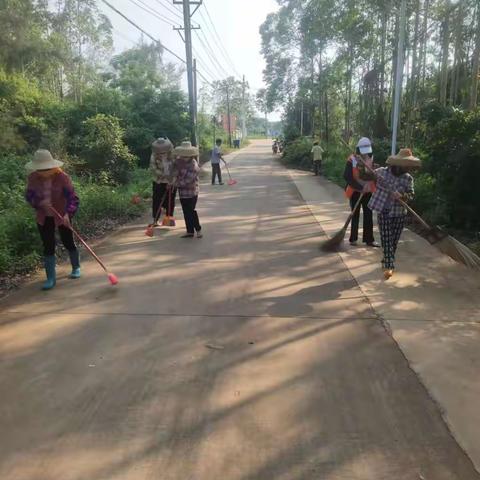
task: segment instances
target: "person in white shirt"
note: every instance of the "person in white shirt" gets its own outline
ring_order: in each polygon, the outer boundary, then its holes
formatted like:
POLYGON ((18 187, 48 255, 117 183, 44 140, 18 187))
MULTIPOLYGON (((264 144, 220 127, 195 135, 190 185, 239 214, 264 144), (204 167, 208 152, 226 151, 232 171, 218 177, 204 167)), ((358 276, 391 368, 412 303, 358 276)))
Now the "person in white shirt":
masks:
POLYGON ((317 142, 314 142, 311 152, 313 156, 313 161, 314 171, 315 175, 319 175, 320 173, 322 159, 322 155, 324 151, 317 140, 317 142))
POLYGON ((220 162, 226 163, 223 157, 221 149, 222 140, 217 138, 216 143, 212 151, 211 157, 212 171, 212 185, 215 185, 215 180, 218 176, 218 183, 223 186, 221 171, 220 162))

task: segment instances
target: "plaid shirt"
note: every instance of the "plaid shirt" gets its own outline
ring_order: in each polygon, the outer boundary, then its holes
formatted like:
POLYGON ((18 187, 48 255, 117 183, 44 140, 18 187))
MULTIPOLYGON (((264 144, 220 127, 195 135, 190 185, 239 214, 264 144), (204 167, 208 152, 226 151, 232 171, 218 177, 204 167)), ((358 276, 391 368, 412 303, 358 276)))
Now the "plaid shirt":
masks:
POLYGON ((173 179, 173 158, 171 152, 152 152, 150 160, 150 170, 154 176, 154 181, 157 183, 164 183, 171 184, 173 179))
POLYGON ((392 217, 399 217, 407 214, 406 208, 399 202, 394 199, 390 192, 398 192, 402 194, 405 201, 412 200, 414 193, 414 182, 413 178, 410 174, 406 173, 399 176, 394 176, 389 167, 382 167, 375 170, 377 177, 377 191, 373 194, 368 206, 377 212, 392 217))
POLYGON ((191 198, 199 195, 199 181, 198 176, 200 168, 197 162, 194 158, 190 158, 178 157, 174 163, 174 171, 175 183, 178 189, 180 199, 181 198, 191 198))

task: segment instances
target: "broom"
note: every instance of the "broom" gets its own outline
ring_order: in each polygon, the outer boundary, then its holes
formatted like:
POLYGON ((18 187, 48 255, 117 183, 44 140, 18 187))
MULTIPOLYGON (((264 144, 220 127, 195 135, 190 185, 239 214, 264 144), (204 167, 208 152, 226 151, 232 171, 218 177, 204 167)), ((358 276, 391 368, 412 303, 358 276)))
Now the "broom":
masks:
POLYGON ((336 233, 330 238, 321 243, 320 248, 325 251, 332 251, 337 250, 344 240, 347 229, 360 205, 364 195, 363 192, 360 196, 351 213, 348 217, 343 227, 336 233))
POLYGON ((176 226, 176 223, 174 217, 169 215, 170 210, 171 212, 172 193, 172 189, 171 185, 168 185, 167 189, 168 193, 168 207, 167 214, 164 218, 162 222, 162 225, 172 227, 176 226))
POLYGON ((153 237, 154 233, 154 226, 158 221, 159 218, 161 214, 162 206, 166 197, 167 191, 166 189, 161 200, 154 219, 154 222, 148 225, 144 233, 145 233, 146 236, 153 237))
MULTIPOLYGON (((428 242, 442 252, 454 260, 465 265, 470 268, 476 270, 480 270, 480 258, 471 250, 465 245, 460 242, 439 227, 430 225, 409 205, 404 201, 400 199, 396 200, 403 205, 422 226, 426 229, 425 236, 428 242)), ((376 175, 373 169, 360 160, 367 170, 376 175)), ((393 193, 390 189, 386 189, 389 193, 393 193)))
MULTIPOLYGON (((80 235, 73 227, 70 223, 67 226, 77 238, 84 246, 87 250, 99 264, 103 269, 106 273, 109 281, 112 285, 117 285, 119 281, 116 275, 108 271, 105 265, 86 242, 83 239, 80 235)), ((50 208, 53 212, 60 220, 64 220, 62 216, 54 207, 50 206, 50 208)))
POLYGON ((233 185, 237 184, 237 180, 234 180, 231 175, 228 166, 228 164, 224 161, 225 166, 227 170, 228 176, 229 174, 229 179, 228 184, 229 186, 233 186, 233 185))

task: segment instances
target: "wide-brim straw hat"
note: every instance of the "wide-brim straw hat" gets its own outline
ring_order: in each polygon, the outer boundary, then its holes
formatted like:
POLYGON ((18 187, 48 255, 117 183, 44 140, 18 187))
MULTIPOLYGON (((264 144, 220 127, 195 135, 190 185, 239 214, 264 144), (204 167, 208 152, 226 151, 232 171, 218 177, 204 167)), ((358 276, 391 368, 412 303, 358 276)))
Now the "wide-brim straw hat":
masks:
POLYGON ((61 167, 64 163, 60 161, 53 158, 52 154, 48 150, 40 149, 35 152, 33 160, 27 163, 25 167, 28 171, 44 170, 61 167))
POLYGON ((176 156, 185 157, 194 157, 198 156, 199 152, 198 148, 193 146, 192 145, 190 141, 184 141, 178 146, 174 149, 174 153, 176 156))
POLYGON ((165 137, 160 137, 153 142, 152 145, 153 150, 154 150, 160 153, 168 152, 172 150, 173 149, 173 145, 169 139, 165 137))
POLYGON ((421 160, 413 155, 411 150, 407 148, 401 149, 397 155, 393 155, 389 157, 386 161, 387 165, 393 166, 408 167, 421 167, 421 160))

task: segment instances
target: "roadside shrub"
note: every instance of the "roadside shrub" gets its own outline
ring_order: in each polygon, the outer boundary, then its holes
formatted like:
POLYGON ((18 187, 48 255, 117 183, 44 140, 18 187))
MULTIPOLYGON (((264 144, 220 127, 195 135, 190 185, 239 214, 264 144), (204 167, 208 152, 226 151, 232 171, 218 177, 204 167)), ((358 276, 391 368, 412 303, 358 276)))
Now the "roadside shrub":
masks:
POLYGON ((283 153, 283 160, 287 165, 294 166, 305 169, 310 169, 312 165, 311 149, 313 145, 311 140, 302 137, 287 144, 283 153))
POLYGON ((120 125, 118 118, 110 115, 99 114, 89 118, 83 122, 84 127, 83 148, 82 155, 88 165, 90 170, 97 173, 103 171, 107 171, 114 183, 123 184, 127 183, 136 162, 135 156, 130 153, 127 147, 123 142, 124 131, 120 125))

